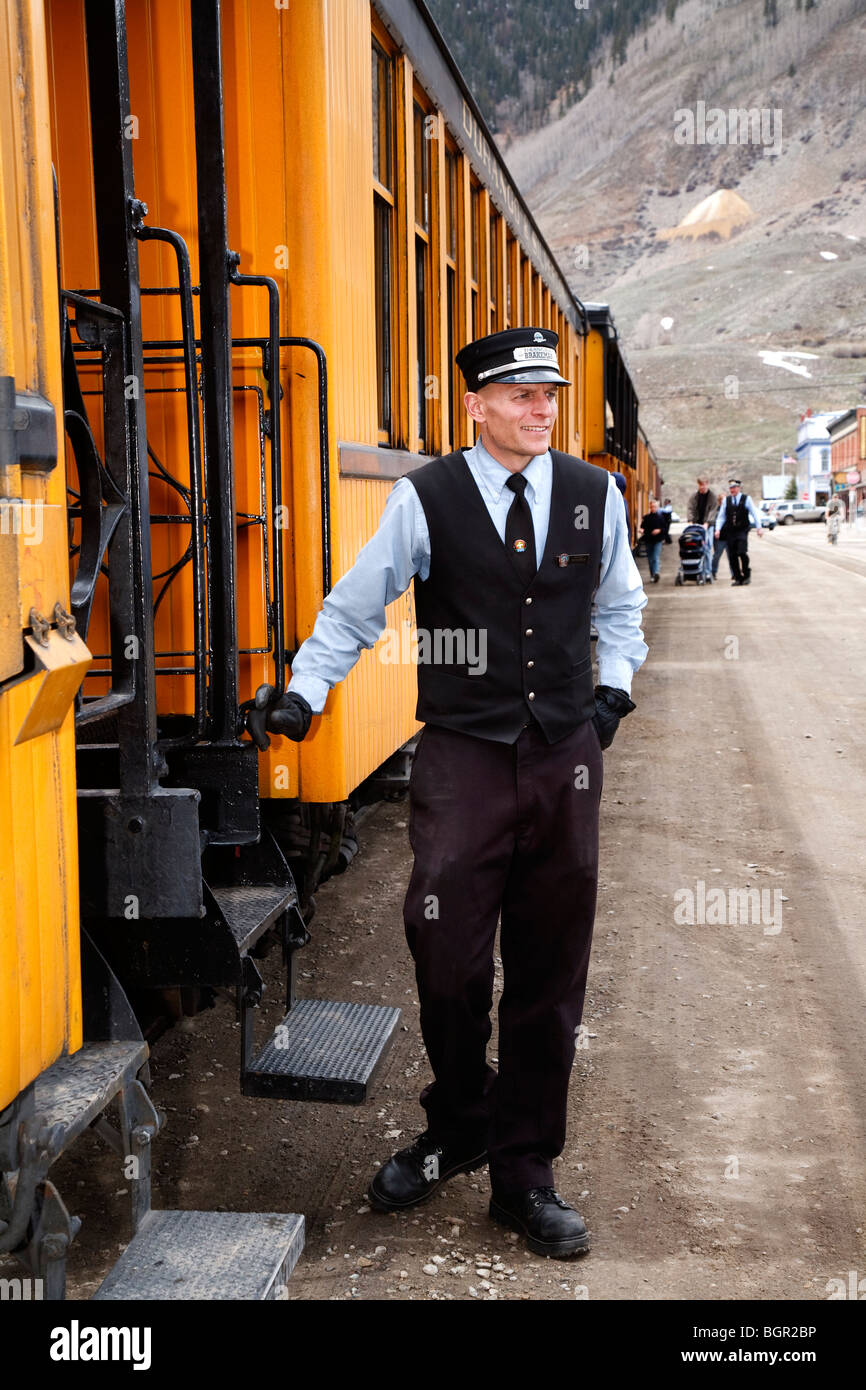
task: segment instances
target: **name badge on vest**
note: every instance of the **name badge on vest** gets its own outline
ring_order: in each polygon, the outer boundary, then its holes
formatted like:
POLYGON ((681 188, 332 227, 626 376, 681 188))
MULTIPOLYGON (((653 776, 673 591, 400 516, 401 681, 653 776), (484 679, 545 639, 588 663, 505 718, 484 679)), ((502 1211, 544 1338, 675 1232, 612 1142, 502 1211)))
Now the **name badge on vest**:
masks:
POLYGON ((586 564, 589 560, 589 553, 584 553, 574 554, 562 553, 555 557, 555 562, 558 567, 564 567, 574 564, 586 564))

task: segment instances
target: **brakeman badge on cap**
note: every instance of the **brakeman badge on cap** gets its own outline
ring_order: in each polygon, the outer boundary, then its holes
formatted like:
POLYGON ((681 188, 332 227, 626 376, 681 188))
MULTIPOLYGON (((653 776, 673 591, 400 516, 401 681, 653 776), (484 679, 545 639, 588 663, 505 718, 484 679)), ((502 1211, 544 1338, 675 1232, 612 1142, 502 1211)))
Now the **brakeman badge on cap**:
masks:
POLYGON ((468 344, 457 353, 456 361, 466 381, 468 390, 477 391, 492 383, 517 384, 515 383, 570 385, 569 381, 561 375, 556 352, 559 339, 554 330, 524 327, 493 333, 468 344))

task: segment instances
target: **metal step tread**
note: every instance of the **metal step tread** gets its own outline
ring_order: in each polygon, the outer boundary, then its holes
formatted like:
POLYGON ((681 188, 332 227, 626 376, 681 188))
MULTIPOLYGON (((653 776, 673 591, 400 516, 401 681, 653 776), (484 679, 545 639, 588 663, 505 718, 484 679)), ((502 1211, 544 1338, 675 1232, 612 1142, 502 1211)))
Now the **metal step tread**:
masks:
POLYGON ((94 1296, 98 1300, 179 1300, 212 1301, 223 1300, 268 1301, 285 1297, 285 1287, 304 1246, 304 1216, 295 1214, 180 1211, 151 1211, 94 1296))
POLYGON ((310 1099, 360 1101, 392 1038, 401 1016, 399 1008, 368 1004, 306 999, 297 1002, 278 1026, 253 1063, 245 1079, 256 1078, 267 1093, 310 1099))
POLYGON ((211 884, 209 886, 228 927, 241 949, 250 944, 284 912, 296 902, 297 894, 293 883, 288 885, 260 883, 252 885, 238 884, 211 884))
POLYGON ((141 1039, 129 1042, 119 1041, 86 1043, 74 1054, 62 1057, 39 1077, 35 1086, 35 1112, 43 1114, 48 1126, 61 1125, 65 1132, 62 1138, 62 1148, 66 1147, 96 1119, 108 1103, 123 1087, 128 1080, 132 1080, 148 1058, 148 1046, 141 1039))

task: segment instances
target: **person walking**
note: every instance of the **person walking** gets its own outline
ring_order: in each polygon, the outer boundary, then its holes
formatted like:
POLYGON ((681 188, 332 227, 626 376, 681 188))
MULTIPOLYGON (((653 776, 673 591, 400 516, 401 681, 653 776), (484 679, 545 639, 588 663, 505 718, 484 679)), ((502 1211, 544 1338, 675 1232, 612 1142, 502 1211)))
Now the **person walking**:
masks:
POLYGON ((670 498, 665 498, 664 502, 660 508, 660 514, 663 519, 665 524, 664 544, 672 544, 672 540, 670 536, 670 529, 673 517, 673 506, 670 498))
POLYGON ((833 495, 826 506, 824 518, 828 542, 834 545, 838 542, 841 526, 846 516, 845 504, 839 495, 833 495))
POLYGON ((667 532, 665 516, 659 509, 658 500, 653 498, 650 502, 650 510, 642 519, 640 530, 645 539, 650 576, 653 583, 659 582, 660 574, 660 560, 661 548, 667 532))
POLYGON ((712 582, 715 574, 713 554, 714 532, 714 525, 717 508, 716 497, 710 489, 708 479, 702 475, 696 479, 697 491, 691 495, 688 503, 687 516, 688 523, 704 526, 704 544, 702 574, 705 582, 712 582))
POLYGON ((748 542, 750 519, 754 521, 758 537, 763 538, 763 530, 760 518, 749 496, 742 494, 740 480, 730 478, 728 496, 724 499, 716 518, 715 536, 725 538, 732 577, 732 586, 748 585, 751 581, 748 542))
POLYGON ((588 1249, 589 1239, 582 1217, 554 1189, 552 1163, 565 1144, 568 1088, 584 997, 596 900, 602 759, 622 718, 634 709, 630 682, 647 655, 639 618, 646 599, 629 547, 622 499, 609 473, 550 447, 559 388, 570 384, 559 371, 556 332, 528 327, 496 333, 466 345, 455 358, 468 387, 463 402, 480 435, 476 445, 427 462, 396 483, 376 532, 326 599, 311 636, 299 647, 286 695, 261 686, 248 724, 260 747, 270 731, 301 740, 331 690, 385 627, 385 608, 413 582, 418 631, 484 635, 485 660, 472 667, 459 643, 439 644, 439 660, 418 661, 418 718, 424 724, 411 771, 408 832, 415 859, 404 907, 405 935, 415 963, 422 1033, 433 1076, 420 1095, 427 1128, 376 1172, 367 1195, 376 1209, 402 1212, 426 1200, 453 1175, 489 1164, 492 1219, 520 1233, 535 1252, 562 1258, 588 1249), (504 987, 499 1008, 498 1072, 487 1061, 494 974, 494 942, 500 914, 504 987), (589 622, 594 599, 599 683, 593 688, 589 622))

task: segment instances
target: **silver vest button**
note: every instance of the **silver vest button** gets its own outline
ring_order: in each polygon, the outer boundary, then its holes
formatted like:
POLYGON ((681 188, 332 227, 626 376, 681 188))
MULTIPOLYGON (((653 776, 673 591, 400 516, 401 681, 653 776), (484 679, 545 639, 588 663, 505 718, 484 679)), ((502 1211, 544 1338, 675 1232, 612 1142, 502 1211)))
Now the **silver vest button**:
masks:
POLYGON ((532 597, 526 597, 524 601, 526 605, 531 605, 533 601, 532 597))
POLYGON ((534 692, 530 692, 529 691, 527 699, 531 701, 535 699, 535 694, 534 692))
POLYGON ((525 631, 525 635, 530 638, 533 634, 533 630, 532 628, 528 628, 525 631))

